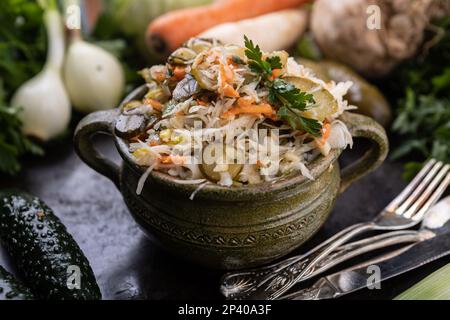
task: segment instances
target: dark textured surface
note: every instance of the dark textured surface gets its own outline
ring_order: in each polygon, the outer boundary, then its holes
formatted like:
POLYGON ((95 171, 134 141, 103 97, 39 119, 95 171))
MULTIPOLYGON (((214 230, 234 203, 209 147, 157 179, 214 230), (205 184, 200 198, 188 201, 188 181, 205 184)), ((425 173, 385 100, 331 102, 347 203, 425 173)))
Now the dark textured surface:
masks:
MULTIPOLYGON (((54 150, 47 158, 30 161, 22 175, 13 179, 1 178, 0 187, 13 186, 20 187, 42 198, 57 214, 83 250, 92 266, 105 299, 222 299, 219 290, 219 282, 222 272, 205 269, 170 256, 143 235, 127 211, 120 194, 110 181, 96 173, 81 162, 72 150, 70 145, 63 149, 54 150)), ((378 170, 352 186, 340 197, 330 218, 317 235, 297 252, 301 252, 335 233, 345 227, 354 223, 367 220, 372 217, 390 201, 406 184, 401 178, 401 165, 387 162, 378 170)), ((450 260, 446 258, 382 284, 381 290, 367 290, 356 293, 348 297, 352 299, 371 298, 391 298, 450 260)), ((117 157, 111 143, 101 138, 100 145, 102 150, 112 157, 117 157)), ((0 263, 10 271, 15 272, 4 250, 0 250, 0 263)))

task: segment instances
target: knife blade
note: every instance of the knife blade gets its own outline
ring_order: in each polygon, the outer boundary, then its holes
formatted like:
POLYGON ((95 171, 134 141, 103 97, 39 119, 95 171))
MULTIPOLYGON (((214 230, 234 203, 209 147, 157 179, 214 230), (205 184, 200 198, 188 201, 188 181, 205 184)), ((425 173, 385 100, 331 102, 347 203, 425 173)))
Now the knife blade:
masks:
MULTIPOLYGON (((375 265, 380 269, 379 278, 369 284, 374 286, 381 282, 409 271, 415 269, 428 263, 450 254, 450 233, 445 233, 434 236, 430 239, 405 247, 345 270, 323 277, 318 280, 310 287, 282 297, 282 299, 299 300, 316 300, 337 298, 355 291, 368 287, 368 281, 372 274, 367 267, 375 265)), ((432 232, 428 230, 423 232, 432 232)))

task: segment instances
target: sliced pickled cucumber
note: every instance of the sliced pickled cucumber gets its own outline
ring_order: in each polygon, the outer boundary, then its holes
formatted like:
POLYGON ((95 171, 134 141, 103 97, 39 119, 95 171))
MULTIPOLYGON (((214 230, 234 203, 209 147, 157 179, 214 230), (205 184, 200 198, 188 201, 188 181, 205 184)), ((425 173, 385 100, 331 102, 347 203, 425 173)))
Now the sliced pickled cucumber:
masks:
POLYGON ((192 68, 191 73, 191 74, 195 79, 201 88, 207 90, 211 91, 215 91, 217 88, 217 80, 215 79, 211 79, 208 75, 208 73, 199 66, 197 66, 192 68))
POLYGON ((363 114, 372 117, 386 128, 389 126, 392 120, 392 113, 390 105, 379 89, 367 81, 357 73, 350 68, 342 64, 331 61, 321 61, 317 62, 312 60, 302 58, 298 58, 297 61, 314 72, 317 77, 327 82, 331 80, 337 82, 352 81, 353 85, 352 86, 344 97, 350 104, 359 107, 355 112, 363 114))
POLYGON ((310 108, 306 111, 301 112, 301 115, 307 118, 315 119, 319 121, 322 121, 329 116, 330 116, 338 111, 338 105, 336 100, 332 94, 318 83, 314 82, 313 80, 301 77, 287 77, 283 79, 292 84, 299 89, 304 92, 312 94, 314 98, 315 102, 315 106, 310 108))
POLYGON ((190 64, 194 61, 198 53, 191 49, 183 47, 181 47, 176 50, 169 56, 168 61, 171 64, 189 65, 190 64))
POLYGON ((233 180, 239 174, 242 169, 242 164, 237 164, 233 163, 232 155, 234 154, 234 148, 220 144, 209 144, 204 150, 204 154, 203 163, 199 166, 204 175, 209 179, 216 182, 220 181, 221 177, 219 172, 214 171, 218 164, 222 163, 226 163, 227 171, 233 180), (224 151, 223 155, 216 154, 216 150, 222 147, 224 151), (207 155, 213 159, 205 159, 206 155, 207 155))

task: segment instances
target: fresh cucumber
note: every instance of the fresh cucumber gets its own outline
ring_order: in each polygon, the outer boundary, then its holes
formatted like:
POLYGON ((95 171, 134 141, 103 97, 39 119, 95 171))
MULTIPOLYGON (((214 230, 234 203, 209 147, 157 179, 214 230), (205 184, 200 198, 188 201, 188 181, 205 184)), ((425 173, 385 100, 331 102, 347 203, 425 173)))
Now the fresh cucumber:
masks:
POLYGON ((0 240, 17 265, 18 270, 22 273, 25 281, 35 295, 42 299, 61 299, 92 300, 101 298, 101 294, 93 272, 87 259, 66 228, 47 205, 38 198, 22 192, 11 190, 0 191, 0 240))
POLYGON ((30 290, 24 286, 19 282, 9 273, 2 267, 0 265, 0 300, 30 300, 34 298, 30 290))

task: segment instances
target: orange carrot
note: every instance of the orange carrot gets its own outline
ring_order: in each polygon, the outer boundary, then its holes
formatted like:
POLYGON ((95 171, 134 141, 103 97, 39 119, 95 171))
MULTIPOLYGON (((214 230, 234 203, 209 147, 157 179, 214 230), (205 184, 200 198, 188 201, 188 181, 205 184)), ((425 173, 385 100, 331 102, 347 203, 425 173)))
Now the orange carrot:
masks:
POLYGON ((171 164, 173 163, 172 160, 171 156, 161 156, 160 158, 160 162, 163 164, 171 164))
POLYGON ((245 97, 245 98, 238 99, 237 104, 240 107, 245 107, 249 106, 254 105, 255 102, 253 98, 249 97, 245 97))
POLYGON ((224 81, 228 82, 232 82, 234 78, 234 74, 232 70, 229 65, 224 65, 224 64, 220 62, 220 71, 223 77, 224 81))
POLYGON ((282 69, 273 69, 272 71, 271 80, 273 80, 279 77, 280 77, 280 76, 282 73, 282 69))
POLYGON ((227 118, 235 115, 242 114, 263 114, 270 117, 273 113, 273 109, 270 105, 266 103, 261 103, 263 104, 255 105, 249 105, 235 106, 230 109, 223 114, 222 117, 227 118))
POLYGON ((323 146, 326 142, 330 135, 331 130, 331 126, 330 123, 324 123, 321 130, 321 138, 316 139, 317 143, 321 146, 323 146))
POLYGON ((217 1, 212 4, 203 6, 172 11, 157 18, 148 26, 146 38, 148 47, 153 51, 158 53, 167 55, 189 39, 216 25, 227 22, 231 22, 254 17, 271 12, 300 6, 312 0, 228 0, 226 1, 217 1))
POLYGON ((185 68, 180 66, 176 66, 173 71, 173 75, 172 79, 175 80, 179 81, 183 79, 185 76, 186 75, 185 68))
POLYGON ((176 155, 170 156, 172 155, 161 155, 159 159, 161 164, 180 164, 184 163, 185 159, 183 156, 176 155))
POLYGON ((238 92, 232 86, 228 84, 227 83, 223 89, 223 94, 225 97, 238 98, 240 96, 238 92))
POLYGON ((224 64, 220 62, 219 68, 220 76, 219 91, 223 96, 236 98, 240 96, 238 92, 233 88, 232 84, 231 84, 234 78, 234 74, 232 70, 229 65, 224 65, 224 64))
POLYGON ((144 103, 149 105, 153 107, 155 109, 159 111, 161 111, 163 108, 163 104, 162 104, 158 101, 154 99, 146 99, 145 98, 144 103))

